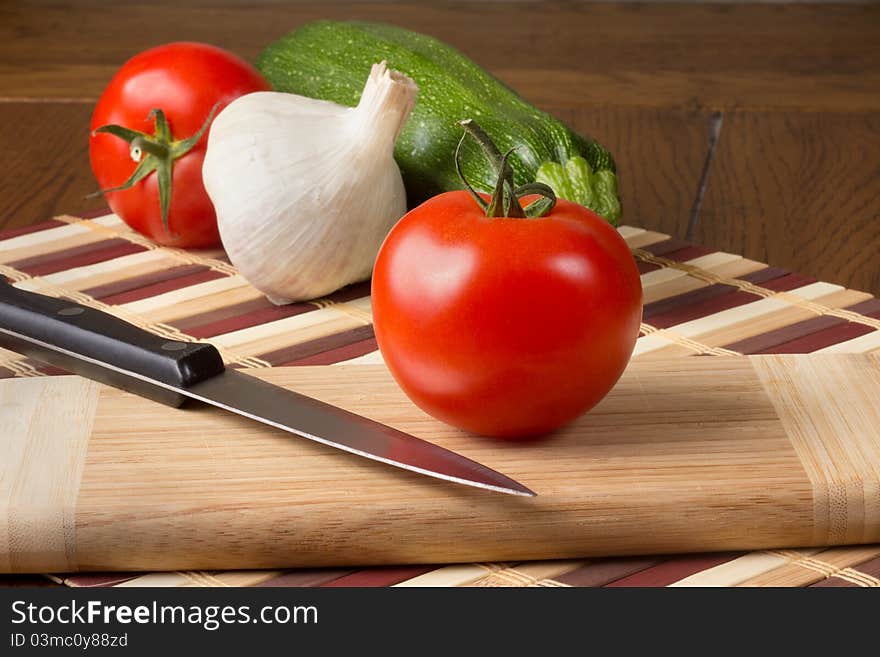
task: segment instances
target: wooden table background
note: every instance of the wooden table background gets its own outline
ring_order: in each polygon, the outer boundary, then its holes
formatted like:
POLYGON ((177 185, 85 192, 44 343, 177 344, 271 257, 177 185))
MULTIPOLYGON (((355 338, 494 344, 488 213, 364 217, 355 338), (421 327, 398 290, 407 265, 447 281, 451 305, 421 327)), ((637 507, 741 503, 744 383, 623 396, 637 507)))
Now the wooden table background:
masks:
MULTIPOLYGON (((618 164, 625 223, 659 231, 880 295, 880 4, 649 4, 562 2, 293 2, 289 0, 198 0, 115 3, 90 0, 50 3, 6 0, 0 4, 0 230, 32 223, 60 213, 76 214, 103 205, 83 197, 96 188, 87 160, 88 123, 93 104, 116 69, 130 56, 150 46, 176 40, 208 41, 253 60, 264 45, 301 23, 319 18, 382 20, 427 32, 456 46, 536 104, 600 140, 615 154, 618 164)), ((39 583, 40 579, 0 577, 0 583, 39 583)))
POLYGON ((160 0, 123 5, 93 1, 43 3, 7 1, 0 4, 0 228, 25 224, 62 212, 79 212, 100 203, 82 198, 95 188, 87 162, 87 126, 92 105, 116 68, 131 55, 152 45, 183 39, 212 42, 253 59, 265 44, 303 22, 321 17, 384 20, 428 32, 455 45, 535 103, 604 142, 618 158, 626 223, 668 233, 859 289, 880 294, 880 5, 796 4, 628 4, 489 2, 292 2, 288 0, 160 0))

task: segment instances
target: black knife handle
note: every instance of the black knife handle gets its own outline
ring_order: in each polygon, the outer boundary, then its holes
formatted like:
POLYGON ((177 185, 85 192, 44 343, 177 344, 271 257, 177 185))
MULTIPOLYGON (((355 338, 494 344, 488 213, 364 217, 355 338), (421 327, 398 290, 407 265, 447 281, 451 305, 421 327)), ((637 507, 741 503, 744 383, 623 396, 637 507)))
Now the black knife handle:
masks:
POLYGON ((185 388, 223 372, 224 365, 220 354, 213 345, 169 340, 143 330, 109 314, 64 299, 51 297, 15 288, 0 275, 0 345, 75 373, 175 407, 181 405, 187 398, 173 390, 145 381, 141 377, 177 388, 185 388))

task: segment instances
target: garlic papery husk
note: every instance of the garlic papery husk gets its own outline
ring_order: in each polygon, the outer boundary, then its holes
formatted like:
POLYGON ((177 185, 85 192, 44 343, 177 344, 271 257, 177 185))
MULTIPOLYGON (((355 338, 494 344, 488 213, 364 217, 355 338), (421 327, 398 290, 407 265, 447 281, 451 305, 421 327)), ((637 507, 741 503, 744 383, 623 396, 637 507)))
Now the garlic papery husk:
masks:
POLYGON ((406 211, 406 197, 401 175, 393 157, 394 143, 415 102, 417 87, 410 78, 389 69, 384 62, 373 66, 358 105, 353 108, 287 93, 259 92, 237 98, 216 117, 211 127, 202 178, 216 211, 220 235, 230 260, 244 277, 276 304, 317 298, 370 276, 376 255, 388 231, 406 211))

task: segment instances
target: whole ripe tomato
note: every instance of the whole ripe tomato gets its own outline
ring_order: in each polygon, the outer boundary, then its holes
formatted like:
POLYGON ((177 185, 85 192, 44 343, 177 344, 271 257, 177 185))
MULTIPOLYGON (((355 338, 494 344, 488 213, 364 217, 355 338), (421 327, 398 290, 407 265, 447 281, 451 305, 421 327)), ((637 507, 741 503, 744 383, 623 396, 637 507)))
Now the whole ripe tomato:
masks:
POLYGON ((90 158, 92 169, 102 189, 106 190, 122 186, 140 165, 157 169, 127 189, 105 193, 111 209, 134 229, 162 244, 183 247, 212 247, 220 244, 214 209, 203 185, 201 172, 207 141, 207 129, 187 150, 185 140, 196 136, 213 115, 241 95, 271 88, 255 68, 232 53, 206 44, 181 42, 160 46, 141 53, 126 62, 113 78, 99 99, 91 120, 90 158), (172 173, 166 226, 160 201, 160 180, 163 167, 171 167, 172 173), (103 126, 120 126, 122 131, 94 132, 103 126), (146 137, 138 152, 131 142, 146 137), (170 134, 163 135, 163 116, 170 134), (156 109, 163 111, 159 116, 151 114, 156 109), (162 158, 162 145, 168 154, 162 158))
POLYGON ((548 215, 537 218, 489 217, 466 191, 453 191, 434 197, 406 214, 389 233, 377 257, 372 284, 372 305, 376 337, 390 372, 415 404, 440 420, 475 433, 498 437, 523 437, 547 433, 577 417, 600 401, 620 377, 631 355, 641 322, 642 292, 639 273, 627 245, 614 228, 595 213, 575 203, 559 200, 548 215))

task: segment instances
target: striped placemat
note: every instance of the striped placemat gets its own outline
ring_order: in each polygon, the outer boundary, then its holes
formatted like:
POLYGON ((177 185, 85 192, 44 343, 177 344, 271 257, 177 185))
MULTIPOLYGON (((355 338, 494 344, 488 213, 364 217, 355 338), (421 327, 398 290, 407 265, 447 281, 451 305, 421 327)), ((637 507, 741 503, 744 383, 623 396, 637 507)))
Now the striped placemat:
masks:
MULTIPOLYGON (((157 334, 179 339, 209 341, 218 347, 228 365, 239 368, 303 365, 331 365, 342 362, 378 362, 381 358, 372 332, 368 283, 354 285, 317 301, 274 307, 239 275, 221 251, 186 251, 160 247, 128 229, 116 216, 106 214, 89 218, 67 216, 0 234, 0 273, 20 287, 55 296, 62 296, 112 313, 157 334)), ((870 352, 880 349, 880 301, 869 295, 731 254, 682 242, 659 233, 626 226, 619 228, 638 260, 645 296, 644 319, 634 358, 728 354, 803 353, 818 351, 870 352)), ((510 563, 280 571, 183 572, 46 575, 69 586, 729 586, 880 586, 880 545, 735 553, 510 563)), ((0 348, 0 378, 52 375, 61 371, 0 348)))

